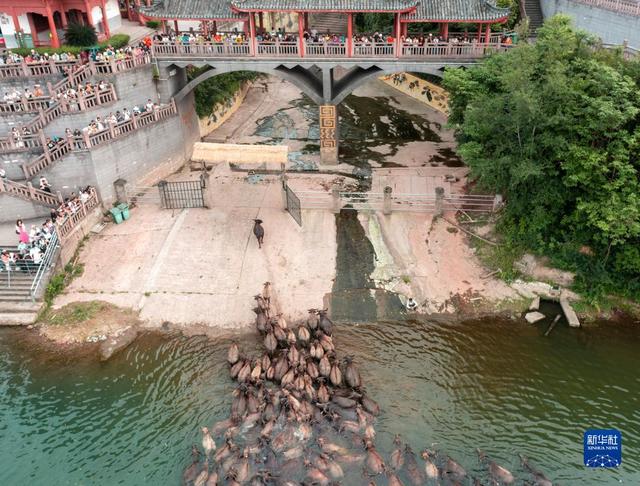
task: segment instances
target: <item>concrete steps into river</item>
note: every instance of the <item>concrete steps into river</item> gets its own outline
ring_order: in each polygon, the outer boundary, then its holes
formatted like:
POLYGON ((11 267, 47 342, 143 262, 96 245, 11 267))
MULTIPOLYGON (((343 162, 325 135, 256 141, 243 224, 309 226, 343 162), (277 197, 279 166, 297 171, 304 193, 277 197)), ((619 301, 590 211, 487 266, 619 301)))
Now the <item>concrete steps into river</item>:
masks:
MULTIPOLYGON (((27 272, 13 269, 9 273, 3 267, 0 273, 0 325, 28 325, 34 323, 42 305, 41 301, 32 302, 30 296, 31 288, 35 275, 36 271, 27 272)), ((18 248, 14 247, 3 246, 2 249, 12 252, 16 252, 18 248)), ((43 285, 46 285, 46 278, 43 285)))

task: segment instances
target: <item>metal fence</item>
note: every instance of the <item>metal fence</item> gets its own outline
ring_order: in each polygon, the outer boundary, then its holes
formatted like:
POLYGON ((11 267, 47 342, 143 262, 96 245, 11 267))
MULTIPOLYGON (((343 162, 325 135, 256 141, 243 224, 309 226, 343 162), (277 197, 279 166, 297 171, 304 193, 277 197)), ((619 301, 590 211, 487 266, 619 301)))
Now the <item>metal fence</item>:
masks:
POLYGON ((161 181, 158 185, 160 196, 160 202, 162 207, 166 209, 197 208, 204 207, 204 191, 205 184, 203 179, 194 181, 181 181, 173 182, 161 181))
POLYGON ((55 257, 59 244, 56 230, 54 228, 52 236, 47 246, 46 250, 39 267, 38 268, 30 289, 30 299, 35 302, 36 298, 47 272, 55 263, 55 257))
POLYGON ((300 226, 302 226, 301 206, 300 200, 296 194, 290 189, 286 183, 284 183, 284 188, 286 195, 286 209, 297 223, 300 226))

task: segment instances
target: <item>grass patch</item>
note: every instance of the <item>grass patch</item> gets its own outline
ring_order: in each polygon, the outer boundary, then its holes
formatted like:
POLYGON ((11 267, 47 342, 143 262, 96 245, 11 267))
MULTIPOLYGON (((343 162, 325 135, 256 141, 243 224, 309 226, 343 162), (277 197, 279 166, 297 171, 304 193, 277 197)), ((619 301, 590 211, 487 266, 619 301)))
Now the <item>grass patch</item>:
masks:
POLYGON ((50 312, 46 320, 49 325, 74 325, 82 323, 93 318, 107 307, 107 303, 96 301, 89 302, 81 302, 68 305, 54 312, 50 312))

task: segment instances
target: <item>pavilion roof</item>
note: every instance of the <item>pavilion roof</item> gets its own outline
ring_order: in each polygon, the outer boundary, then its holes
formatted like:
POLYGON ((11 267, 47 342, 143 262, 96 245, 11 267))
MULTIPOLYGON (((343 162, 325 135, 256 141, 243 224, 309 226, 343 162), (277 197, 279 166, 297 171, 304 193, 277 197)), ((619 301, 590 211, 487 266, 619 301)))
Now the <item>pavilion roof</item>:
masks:
POLYGON ((228 0, 154 0, 153 4, 149 7, 141 6, 140 10, 143 15, 154 18, 181 19, 218 19, 222 20, 241 19, 246 18, 246 14, 238 13, 231 8, 231 2, 228 0))
POLYGON ((420 0, 416 10, 403 15, 403 20, 422 21, 476 21, 487 22, 500 20, 509 16, 510 12, 510 8, 504 8, 496 7, 494 2, 487 0, 420 0))
POLYGON ((310 12, 317 11, 374 12, 391 12, 406 11, 413 8, 417 5, 418 0, 231 0, 233 6, 237 9, 245 11, 266 10, 291 11, 305 11, 310 12))
POLYGON ((143 15, 153 18, 180 19, 244 19, 247 11, 297 11, 320 12, 324 11, 365 12, 405 12, 401 18, 405 21, 434 21, 468 21, 492 22, 508 17, 510 9, 496 7, 493 0, 155 0, 151 7, 141 6, 140 10, 143 15))

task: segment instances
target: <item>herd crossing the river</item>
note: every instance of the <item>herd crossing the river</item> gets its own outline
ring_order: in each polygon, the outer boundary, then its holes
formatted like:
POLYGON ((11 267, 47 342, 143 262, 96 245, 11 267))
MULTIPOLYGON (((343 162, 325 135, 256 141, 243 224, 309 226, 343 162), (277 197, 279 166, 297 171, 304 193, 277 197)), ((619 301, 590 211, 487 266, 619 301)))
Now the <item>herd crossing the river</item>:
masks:
MULTIPOLYGON (((477 477, 445 453, 426 448, 420 455, 423 461, 397 435, 388 462, 376 448, 376 421, 381 412, 380 407, 366 392, 360 372, 350 356, 338 357, 334 339, 334 327, 325 310, 310 309, 307 320, 293 326, 275 308, 272 285, 266 282, 262 293, 255 296, 255 325, 266 351, 259 357, 246 356, 234 342, 228 350, 227 357, 231 378, 239 383, 233 392, 230 417, 210 427, 202 427, 202 453, 196 445, 192 446, 192 461, 183 474, 184 485, 208 486, 221 484, 232 485, 293 485, 386 484, 391 486, 436 484, 451 485, 507 485, 516 483, 516 476, 477 450, 484 477, 477 477)), ((523 484, 552 486, 552 482, 521 455, 522 470, 530 478, 523 484)), ((258 228, 261 220, 254 220, 258 228)))

